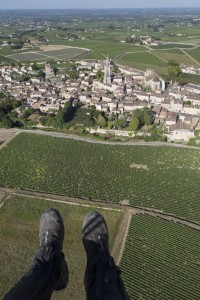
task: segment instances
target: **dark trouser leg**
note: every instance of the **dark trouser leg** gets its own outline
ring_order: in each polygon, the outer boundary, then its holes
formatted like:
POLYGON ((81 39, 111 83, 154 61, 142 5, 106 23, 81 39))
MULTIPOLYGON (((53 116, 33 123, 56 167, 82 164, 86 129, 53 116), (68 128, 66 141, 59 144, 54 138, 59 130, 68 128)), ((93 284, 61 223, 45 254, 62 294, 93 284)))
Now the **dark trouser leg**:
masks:
POLYGON ((120 269, 116 266, 114 261, 112 257, 109 257, 106 261, 102 261, 102 257, 99 257, 99 262, 96 257, 93 262, 91 259, 87 262, 87 266, 85 274, 85 280, 84 280, 87 298, 87 300, 129 300, 129 298, 124 287, 122 280, 120 276, 120 269))
POLYGON ((49 300, 54 290, 60 288, 62 284, 61 272, 63 264, 66 264, 63 253, 61 253, 53 247, 47 245, 40 248, 37 252, 30 270, 26 274, 8 293, 4 298, 4 300, 39 300, 49 300))

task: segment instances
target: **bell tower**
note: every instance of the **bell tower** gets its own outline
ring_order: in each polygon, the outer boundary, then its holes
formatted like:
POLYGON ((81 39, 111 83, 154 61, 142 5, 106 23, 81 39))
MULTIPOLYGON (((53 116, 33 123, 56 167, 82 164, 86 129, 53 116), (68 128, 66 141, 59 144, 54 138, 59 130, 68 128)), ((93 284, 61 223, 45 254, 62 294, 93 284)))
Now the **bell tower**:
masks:
POLYGON ((108 55, 105 62, 104 60, 104 79, 103 83, 107 85, 110 84, 111 84, 111 77, 110 64, 110 60, 108 59, 108 55))

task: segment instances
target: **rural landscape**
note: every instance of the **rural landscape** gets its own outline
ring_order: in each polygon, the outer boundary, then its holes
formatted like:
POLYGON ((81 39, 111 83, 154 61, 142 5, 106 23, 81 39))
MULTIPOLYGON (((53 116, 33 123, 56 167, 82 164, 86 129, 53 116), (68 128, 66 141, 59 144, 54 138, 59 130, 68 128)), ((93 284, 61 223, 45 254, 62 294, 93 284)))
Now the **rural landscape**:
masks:
POLYGON ((0 10, 0 237, 1 241, 0 254, 0 299, 4 296, 29 268, 39 244, 38 235, 39 217, 46 208, 53 207, 60 211, 65 225, 65 235, 63 251, 69 268, 69 283, 66 289, 51 296, 54 300, 73 299, 82 300, 86 299, 83 281, 86 264, 86 257, 81 238, 82 223, 86 214, 94 210, 102 213, 108 225, 110 252, 120 269, 124 285, 131 300, 169 299, 194 300, 200 297, 200 140, 200 8, 154 9, 140 9, 0 10))

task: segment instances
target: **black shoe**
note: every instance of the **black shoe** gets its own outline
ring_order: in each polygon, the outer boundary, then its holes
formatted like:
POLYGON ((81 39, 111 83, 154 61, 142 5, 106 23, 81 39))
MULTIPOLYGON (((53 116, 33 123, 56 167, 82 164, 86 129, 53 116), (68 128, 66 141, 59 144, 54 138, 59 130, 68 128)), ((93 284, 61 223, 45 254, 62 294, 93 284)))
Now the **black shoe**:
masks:
POLYGON ((120 272, 119 268, 115 264, 114 259, 110 256, 108 242, 109 240, 108 235, 108 231, 106 223, 103 217, 100 213, 96 212, 90 212, 85 218, 82 229, 82 239, 83 243, 87 256, 87 263, 84 280, 86 295, 87 300, 101 299, 108 300, 129 300, 128 296, 124 288, 123 283, 120 276, 120 272))
POLYGON ((64 226, 62 218, 60 214, 56 209, 50 208, 45 211, 42 215, 40 220, 39 235, 40 242, 40 246, 44 246, 48 245, 52 246, 61 251, 62 249, 64 237, 64 226))
POLYGON ((99 255, 105 258, 105 256, 109 257, 109 248, 108 244, 109 242, 108 231, 106 223, 103 217, 100 213, 94 211, 94 212, 89 213, 85 218, 83 223, 82 232, 82 239, 85 250, 88 258, 92 258, 95 256, 99 256, 99 255))
POLYGON ((57 281, 56 285, 54 289, 56 291, 60 291, 66 288, 69 280, 69 275, 68 266, 64 258, 64 256, 61 262, 60 276, 59 277, 57 281))
POLYGON ((44 246, 53 247, 55 254, 58 258, 59 263, 59 273, 56 284, 54 290, 57 291, 63 290, 67 286, 69 278, 68 266, 64 258, 64 254, 62 253, 62 249, 64 238, 64 224, 62 218, 60 214, 56 209, 50 208, 45 211, 42 215, 40 220, 39 235, 40 243, 40 247, 46 247, 44 246))

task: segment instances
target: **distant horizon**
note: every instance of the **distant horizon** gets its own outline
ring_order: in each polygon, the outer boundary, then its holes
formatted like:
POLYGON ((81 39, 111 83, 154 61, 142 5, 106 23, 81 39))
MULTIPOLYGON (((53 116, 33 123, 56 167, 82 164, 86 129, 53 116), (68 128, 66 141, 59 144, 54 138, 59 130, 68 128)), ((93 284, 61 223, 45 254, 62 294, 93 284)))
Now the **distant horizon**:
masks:
POLYGON ((101 7, 93 8, 95 7, 85 8, 48 8, 0 8, 0 10, 112 10, 118 10, 122 9, 127 10, 131 9, 135 10, 140 9, 192 9, 199 8, 200 10, 200 5, 198 6, 175 6, 151 7, 101 7))
POLYGON ((163 0, 159 2, 156 0, 151 0, 151 3, 147 0, 140 0, 138 3, 134 0, 125 0, 121 1, 117 0, 109 0, 111 1, 103 0, 89 0, 85 1, 81 0, 75 0, 71 1, 67 0, 50 0, 46 1, 36 0, 8 0, 4 1, 0 1, 0 10, 5 9, 36 9, 81 9, 79 10, 86 9, 152 9, 161 8, 165 9, 169 8, 200 8, 200 0, 163 0))

